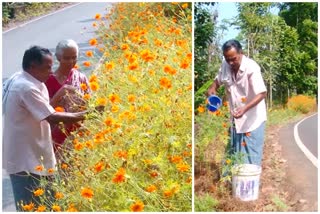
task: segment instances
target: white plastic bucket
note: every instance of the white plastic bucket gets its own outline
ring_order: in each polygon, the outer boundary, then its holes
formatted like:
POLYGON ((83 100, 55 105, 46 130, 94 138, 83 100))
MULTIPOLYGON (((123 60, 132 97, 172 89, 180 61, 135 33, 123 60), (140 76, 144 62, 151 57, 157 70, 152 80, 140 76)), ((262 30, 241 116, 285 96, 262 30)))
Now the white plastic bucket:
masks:
POLYGON ((261 167, 257 165, 251 164, 240 164, 242 165, 237 165, 233 168, 232 183, 232 191, 233 197, 237 198, 243 201, 252 201, 258 199, 259 191, 260 177, 261 171, 261 167))

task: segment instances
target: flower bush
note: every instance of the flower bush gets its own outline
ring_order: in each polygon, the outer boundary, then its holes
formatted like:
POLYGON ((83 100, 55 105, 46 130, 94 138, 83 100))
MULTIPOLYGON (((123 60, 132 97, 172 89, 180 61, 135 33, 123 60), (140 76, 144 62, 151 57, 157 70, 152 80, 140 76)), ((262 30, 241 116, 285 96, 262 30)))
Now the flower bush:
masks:
MULTIPOLYGON (((24 204, 26 210, 59 211, 192 211, 192 74, 192 46, 191 3, 118 3, 105 15, 95 14, 96 37, 87 42, 102 53, 102 57, 96 65, 95 51, 86 53, 88 59, 82 66, 95 67, 89 79, 92 93, 84 96, 87 101, 86 109, 91 112, 83 123, 82 127, 66 140, 62 156, 57 167, 54 181, 50 183, 49 196, 45 194, 38 195, 41 205, 24 204)), ((43 179, 42 184, 44 189, 48 182, 43 179)))
POLYGON ((294 111, 298 111, 304 114, 315 110, 317 106, 316 101, 316 99, 309 96, 301 95, 297 95, 290 98, 289 99, 287 104, 288 108, 294 110, 294 111))

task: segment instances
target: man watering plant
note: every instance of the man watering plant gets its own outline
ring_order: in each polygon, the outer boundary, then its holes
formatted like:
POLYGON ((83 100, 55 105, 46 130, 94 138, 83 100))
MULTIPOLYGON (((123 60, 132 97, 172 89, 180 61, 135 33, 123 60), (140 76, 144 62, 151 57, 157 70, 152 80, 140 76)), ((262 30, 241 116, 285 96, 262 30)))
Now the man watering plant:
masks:
POLYGON ((243 162, 252 164, 261 165, 264 139, 264 133, 266 117, 266 108, 265 99, 267 91, 262 77, 259 65, 254 61, 243 55, 241 44, 236 40, 228 40, 222 47, 224 58, 220 70, 213 83, 208 90, 208 95, 215 95, 218 88, 224 84, 230 105, 230 110, 232 122, 231 133, 230 154, 245 153, 243 162))

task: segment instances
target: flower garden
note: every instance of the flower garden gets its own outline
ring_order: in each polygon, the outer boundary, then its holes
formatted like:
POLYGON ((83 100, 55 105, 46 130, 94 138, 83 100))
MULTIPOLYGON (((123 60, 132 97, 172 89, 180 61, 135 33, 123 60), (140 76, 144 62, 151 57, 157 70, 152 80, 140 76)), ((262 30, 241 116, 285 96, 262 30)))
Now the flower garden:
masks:
POLYGON ((88 101, 83 108, 91 112, 80 128, 66 140, 64 150, 56 169, 45 169, 40 166, 35 166, 39 171, 46 170, 56 178, 49 183, 45 180, 41 181, 42 187, 31 191, 41 201, 41 205, 29 204, 22 204, 23 211, 143 211, 147 212, 160 211, 192 211, 192 24, 191 3, 119 3, 114 5, 108 14, 95 14, 96 37, 87 42, 95 49, 86 53, 87 59, 79 68, 92 69, 89 78, 89 85, 81 85, 83 91, 90 87, 91 93, 83 96, 88 101))

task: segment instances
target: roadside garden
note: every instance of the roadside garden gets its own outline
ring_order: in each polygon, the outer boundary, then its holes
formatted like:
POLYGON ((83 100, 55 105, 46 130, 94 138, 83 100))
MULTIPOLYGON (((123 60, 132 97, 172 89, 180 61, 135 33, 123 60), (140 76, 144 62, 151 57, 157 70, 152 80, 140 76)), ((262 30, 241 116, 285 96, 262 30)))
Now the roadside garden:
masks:
POLYGON ((192 28, 191 3, 119 3, 113 5, 108 14, 95 14, 96 37, 87 42, 96 50, 86 52, 88 59, 77 67, 93 70, 89 78, 89 85, 82 85, 84 91, 89 86, 92 93, 84 96, 88 103, 81 108, 91 112, 80 129, 67 139, 63 158, 59 163, 57 169, 45 169, 40 166, 34 166, 39 170, 50 170, 56 179, 50 185, 50 194, 45 194, 46 181, 42 181, 42 188, 33 191, 35 196, 40 198, 42 204, 38 206, 31 204, 24 204, 22 209, 29 211, 192 211, 192 98, 192 52, 192 28), (103 106, 103 110, 96 110, 96 106, 103 106))

